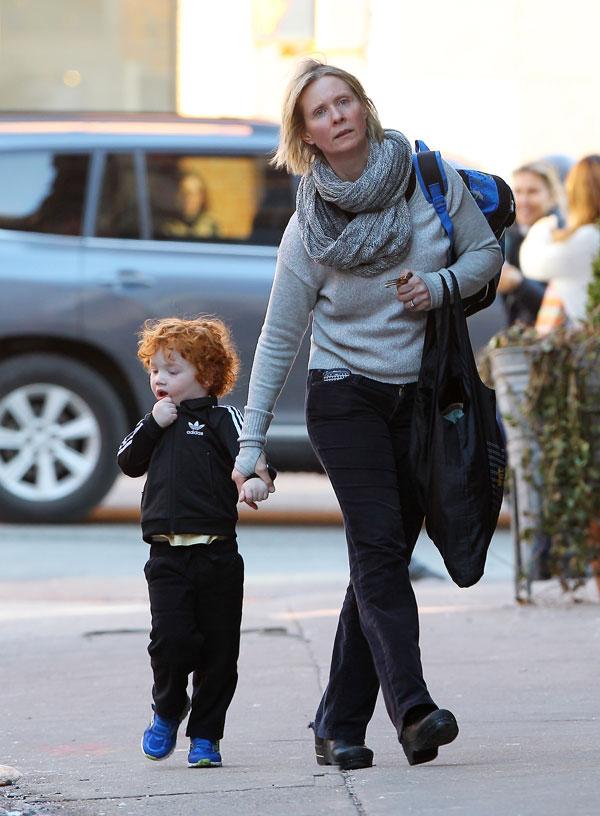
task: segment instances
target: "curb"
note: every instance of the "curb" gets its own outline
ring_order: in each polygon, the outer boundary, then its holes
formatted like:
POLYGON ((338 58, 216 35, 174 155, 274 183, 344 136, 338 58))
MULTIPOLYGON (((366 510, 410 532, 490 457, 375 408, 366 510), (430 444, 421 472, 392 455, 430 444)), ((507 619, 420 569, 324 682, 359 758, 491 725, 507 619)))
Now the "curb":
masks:
MULTIPOLYGON (((239 518, 239 525, 278 526, 343 526, 343 519, 340 510, 267 510, 262 508, 257 511, 241 511, 239 518)), ((92 523, 113 524, 140 523, 140 514, 138 508, 114 508, 101 506, 94 509, 87 518, 86 522, 92 523)), ((509 512, 503 511, 498 518, 497 529, 510 529, 511 516, 509 512)))

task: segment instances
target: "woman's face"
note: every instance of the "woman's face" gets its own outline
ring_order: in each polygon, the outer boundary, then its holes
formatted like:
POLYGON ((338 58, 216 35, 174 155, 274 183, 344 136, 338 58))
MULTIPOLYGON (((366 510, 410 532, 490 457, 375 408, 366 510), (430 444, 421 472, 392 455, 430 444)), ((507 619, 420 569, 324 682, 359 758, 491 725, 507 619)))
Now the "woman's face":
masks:
POLYGON ((201 212, 204 207, 205 201, 205 195, 204 184, 200 178, 191 174, 183 177, 180 183, 179 196, 181 209, 185 218, 191 220, 197 217, 201 212))
POLYGON ((550 189, 542 177, 536 173, 525 171, 515 175, 513 184, 516 207, 516 220, 519 225, 528 227, 547 214, 555 204, 550 189))
POLYGON ((350 87, 339 77, 327 75, 314 81, 304 89, 300 97, 299 102, 304 122, 304 130, 302 136, 305 142, 318 148, 329 162, 364 153, 367 142, 367 112, 350 87))

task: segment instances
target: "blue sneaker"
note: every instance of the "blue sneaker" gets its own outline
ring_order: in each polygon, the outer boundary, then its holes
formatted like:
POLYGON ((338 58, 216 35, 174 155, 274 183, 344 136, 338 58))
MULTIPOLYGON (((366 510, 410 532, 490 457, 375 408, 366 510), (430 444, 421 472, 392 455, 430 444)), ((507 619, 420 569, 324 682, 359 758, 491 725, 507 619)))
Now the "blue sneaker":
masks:
POLYGON ((186 697, 186 704, 179 718, 177 719, 167 719, 162 717, 155 712, 149 725, 145 731, 141 743, 142 751, 147 758, 156 761, 165 759, 171 755, 175 749, 177 738, 177 732, 180 724, 188 714, 190 710, 190 700, 186 697))
POLYGON ((188 755, 188 767, 222 767, 222 758, 219 749, 219 741, 213 742, 211 740, 200 738, 192 738, 188 755))

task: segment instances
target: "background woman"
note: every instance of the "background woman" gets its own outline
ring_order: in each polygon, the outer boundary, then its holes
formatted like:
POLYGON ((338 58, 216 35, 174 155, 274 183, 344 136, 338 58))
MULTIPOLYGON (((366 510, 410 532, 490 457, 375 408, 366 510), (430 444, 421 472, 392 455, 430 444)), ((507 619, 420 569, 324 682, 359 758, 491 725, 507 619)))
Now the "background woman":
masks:
POLYGON ((523 275, 520 260, 520 252, 521 246, 531 226, 540 219, 552 213, 562 222, 562 189, 558 176, 551 165, 542 161, 525 164, 513 172, 513 188, 516 206, 516 221, 507 231, 505 238, 505 260, 498 290, 503 297, 508 324, 511 325, 517 321, 530 325, 534 324, 545 290, 545 282, 539 280, 533 281, 523 275))
MULTIPOLYGON (((437 709, 425 683, 421 667, 417 608, 407 569, 424 518, 415 494, 408 454, 412 408, 420 364, 427 310, 441 306, 448 243, 435 210, 425 200, 412 174, 411 146, 401 132, 382 129, 375 107, 354 75, 311 59, 301 62, 285 95, 276 165, 302 175, 296 208, 281 242, 271 296, 253 365, 239 455, 233 475, 243 497, 242 475, 255 472, 269 484, 262 450, 275 403, 313 313, 306 414, 310 439, 332 483, 343 513, 349 554, 350 579, 335 638, 329 681, 314 721, 317 761, 347 769, 372 765, 372 751, 363 744, 380 686, 387 710, 411 765, 436 758, 439 746, 453 741, 459 730, 452 712, 437 709)), ((448 208, 455 225, 457 262, 451 266, 464 297, 475 292, 500 270, 501 252, 486 221, 456 172, 447 164, 448 208)))
POLYGON ((564 322, 573 324, 585 317, 588 284, 591 279, 593 262, 600 252, 600 155, 590 155, 577 162, 570 171, 566 180, 566 189, 568 206, 567 227, 559 229, 556 216, 550 216, 539 221, 532 227, 521 248, 521 261, 524 274, 533 279, 549 282, 536 324, 538 331, 543 334, 564 322))

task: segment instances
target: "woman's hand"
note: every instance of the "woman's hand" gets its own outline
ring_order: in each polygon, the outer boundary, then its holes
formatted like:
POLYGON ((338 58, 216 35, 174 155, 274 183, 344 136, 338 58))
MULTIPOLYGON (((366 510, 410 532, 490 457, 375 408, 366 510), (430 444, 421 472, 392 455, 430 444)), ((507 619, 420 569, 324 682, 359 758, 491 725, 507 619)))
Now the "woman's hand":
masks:
POLYGON ((396 289, 396 296, 399 301, 404 304, 405 308, 410 311, 428 311, 431 307, 431 297, 428 288, 419 276, 415 273, 403 271, 396 289))
MULTIPOLYGON (((255 473, 265 484, 269 493, 275 492, 275 487, 269 474, 265 454, 261 453, 257 461, 255 468, 255 473)), ((247 496, 244 490, 244 484, 249 478, 238 471, 235 468, 232 473, 232 479, 237 486, 239 497, 239 501, 247 504, 254 509, 258 508, 250 496, 247 496)))
POLYGON ((516 267, 505 262, 502 267, 501 275, 497 290, 499 294, 503 295, 511 293, 520 286, 523 280, 523 276, 520 270, 516 267))

